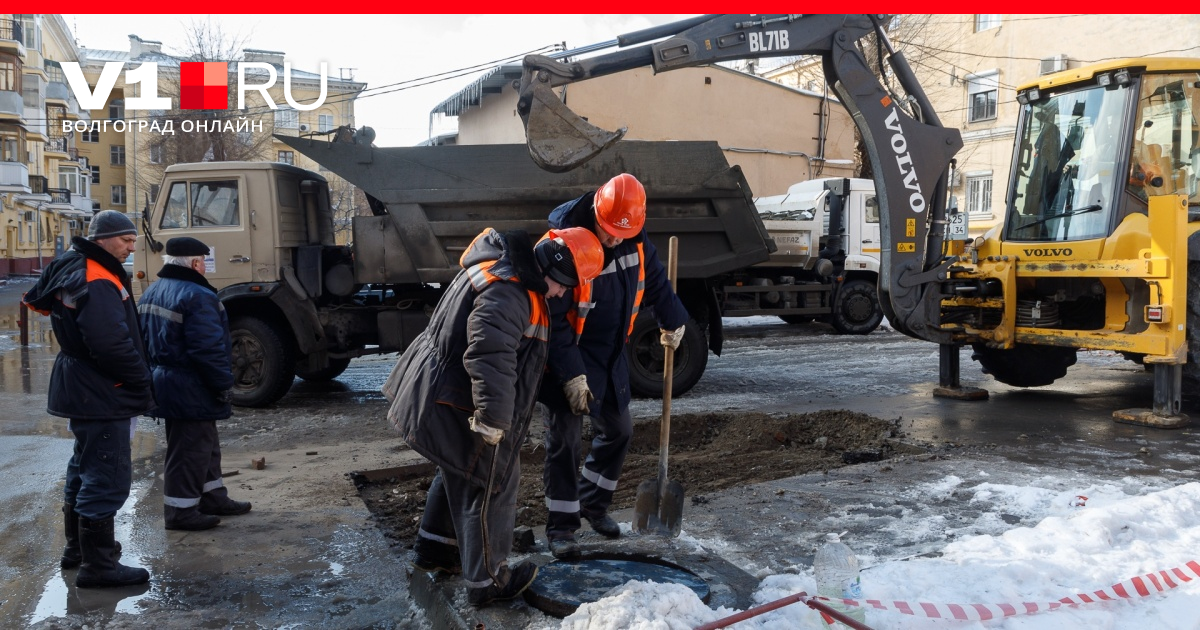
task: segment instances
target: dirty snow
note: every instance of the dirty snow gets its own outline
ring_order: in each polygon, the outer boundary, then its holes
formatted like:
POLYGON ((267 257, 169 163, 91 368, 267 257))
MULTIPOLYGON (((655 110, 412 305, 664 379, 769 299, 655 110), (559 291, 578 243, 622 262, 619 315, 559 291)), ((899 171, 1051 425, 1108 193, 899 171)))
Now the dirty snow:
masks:
MULTIPOLYGON (((942 547, 942 556, 873 562, 865 558, 862 579, 864 595, 875 600, 953 604, 1050 603, 1063 597, 1105 589, 1133 577, 1186 566, 1189 561, 1200 561, 1200 482, 1164 489, 1140 485, 1132 478, 1064 491, 1055 479, 1043 479, 1047 483, 1017 486, 991 483, 982 472, 971 482, 952 475, 912 491, 929 495, 965 492, 991 509, 986 515, 998 519, 1000 514, 1018 514, 1036 526, 1011 528, 1001 534, 964 537, 942 547)), ((1120 601, 1095 603, 986 622, 934 621, 926 617, 869 609, 866 623, 874 628, 996 628, 1034 630, 1069 628, 1123 628, 1200 629, 1200 579, 1190 573, 1191 581, 1159 593, 1151 586, 1152 595, 1120 601)), ((689 589, 676 585, 632 582, 613 590, 607 598, 583 606, 560 624, 564 630, 681 629, 711 622, 739 611, 707 608, 689 589)), ((744 621, 735 628, 826 628, 819 615, 802 604, 793 604, 744 621)), ((803 573, 772 575, 763 579, 755 596, 756 606, 800 592, 816 592, 811 568, 803 573)))

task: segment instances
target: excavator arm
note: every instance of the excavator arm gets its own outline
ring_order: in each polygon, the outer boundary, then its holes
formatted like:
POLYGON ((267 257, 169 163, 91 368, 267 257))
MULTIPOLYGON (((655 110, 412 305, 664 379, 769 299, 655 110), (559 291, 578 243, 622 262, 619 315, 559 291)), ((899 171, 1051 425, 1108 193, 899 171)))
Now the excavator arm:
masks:
MULTIPOLYGON (((648 65, 658 72, 725 61, 759 57, 813 55, 822 57, 826 79, 852 116, 864 140, 872 166, 880 204, 882 228, 880 298, 892 326, 911 336, 944 344, 952 343, 949 333, 938 328, 942 283, 955 259, 943 254, 946 213, 946 179, 951 159, 963 145, 958 130, 943 128, 902 53, 893 49, 882 27, 889 15, 705 15, 617 37, 613 44, 623 49, 570 62, 536 54, 524 58, 524 71, 518 86, 518 112, 524 122, 531 158, 542 168, 559 173, 582 164, 624 136, 625 129, 610 132, 594 127, 568 109, 552 88, 648 65), (890 69, 906 96, 895 96, 880 82, 857 43, 872 32, 886 50, 890 69)), ((747 104, 746 115, 754 115, 754 104, 747 104)))

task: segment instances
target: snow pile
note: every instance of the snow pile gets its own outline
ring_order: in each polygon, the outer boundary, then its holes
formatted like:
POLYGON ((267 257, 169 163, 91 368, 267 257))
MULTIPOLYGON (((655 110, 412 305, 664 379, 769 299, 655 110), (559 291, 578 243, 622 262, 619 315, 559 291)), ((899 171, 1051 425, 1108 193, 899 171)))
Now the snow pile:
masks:
MULTIPOLYGON (((916 603, 960 604, 1047 603, 1081 593, 1090 593, 1147 573, 1184 567, 1189 561, 1200 561, 1200 483, 1191 483, 1138 496, 1129 496, 1143 490, 1127 479, 1124 487, 1105 485, 1089 487, 1085 505, 1055 489, 984 484, 972 488, 976 496, 1008 511, 1041 518, 1037 526, 1015 528, 997 536, 975 536, 946 545, 940 558, 885 562, 862 571, 863 593, 870 599, 916 603)), ((1018 628, 1026 630, 1069 628, 1125 628, 1200 629, 1200 579, 1185 568, 1192 581, 1175 580, 1179 587, 1160 593, 1151 585, 1151 596, 1089 604, 986 622, 937 621, 888 610, 867 610, 867 623, 874 628, 1018 628)), ((583 606, 562 622, 561 628, 575 630, 637 629, 648 630, 689 628, 728 616, 736 611, 708 609, 687 587, 633 581, 612 591, 604 600, 583 606)), ((741 622, 736 628, 827 628, 817 613, 798 603, 741 622)), ((763 580, 754 598, 756 606, 803 591, 813 593, 816 585, 810 571, 802 575, 773 575, 763 580)), ((962 479, 948 476, 937 484, 943 492, 961 488, 962 479)))

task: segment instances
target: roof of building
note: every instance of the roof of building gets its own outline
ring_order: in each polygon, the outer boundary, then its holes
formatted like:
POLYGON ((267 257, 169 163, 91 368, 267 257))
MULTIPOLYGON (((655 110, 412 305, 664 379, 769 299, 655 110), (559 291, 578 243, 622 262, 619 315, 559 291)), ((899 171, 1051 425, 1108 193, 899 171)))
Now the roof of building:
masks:
MULTIPOLYGON (((458 116, 469 107, 477 107, 486 95, 500 93, 506 85, 520 78, 522 73, 522 64, 508 64, 500 66, 496 66, 462 89, 433 108, 430 114, 443 114, 447 116, 458 116)), ((814 91, 787 86, 759 76, 749 74, 720 65, 709 65, 704 67, 731 73, 750 79, 764 82, 779 88, 805 95, 820 97, 825 96, 836 101, 836 96, 831 94, 827 95, 814 91)))

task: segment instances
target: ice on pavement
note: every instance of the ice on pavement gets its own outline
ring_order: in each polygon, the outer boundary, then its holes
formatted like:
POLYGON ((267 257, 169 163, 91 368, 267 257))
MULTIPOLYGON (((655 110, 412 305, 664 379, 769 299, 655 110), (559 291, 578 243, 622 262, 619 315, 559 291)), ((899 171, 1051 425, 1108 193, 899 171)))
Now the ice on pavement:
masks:
MULTIPOLYGON (((1134 478, 1063 491, 1062 479, 1046 478, 1045 483, 1019 486, 990 483, 982 472, 979 481, 968 482, 953 474, 913 492, 966 492, 989 507, 988 515, 1017 514, 1037 526, 1012 528, 1000 534, 963 537, 944 546, 941 557, 875 562, 865 559, 862 577, 864 597, 877 600, 949 604, 1047 603, 1080 593, 1090 593, 1147 573, 1185 567, 1188 562, 1200 560, 1200 483, 1189 483, 1165 489, 1141 485, 1134 478)), ((1088 604, 985 622, 941 621, 889 611, 867 610, 867 624, 876 629, 953 628, 995 628, 1033 630, 1069 628, 1125 628, 1200 629, 1200 578, 1189 572, 1191 579, 1161 593, 1151 587, 1151 596, 1088 604)), ((684 586, 632 581, 613 590, 606 598, 584 606, 561 622, 561 628, 579 630, 692 628, 739 611, 709 608, 684 586)), ((817 613, 798 603, 740 622, 735 628, 828 628, 817 613)), ((811 568, 803 573, 772 575, 763 579, 754 597, 756 606, 800 592, 815 593, 811 568)))

